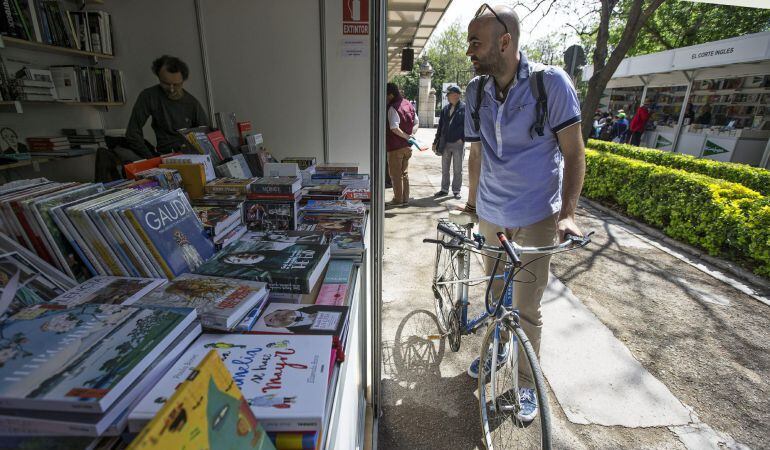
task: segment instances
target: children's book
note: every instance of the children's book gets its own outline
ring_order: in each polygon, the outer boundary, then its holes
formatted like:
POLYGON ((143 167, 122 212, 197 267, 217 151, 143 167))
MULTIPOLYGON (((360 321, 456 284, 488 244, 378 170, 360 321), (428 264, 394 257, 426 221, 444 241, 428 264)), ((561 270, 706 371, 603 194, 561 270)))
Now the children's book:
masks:
POLYGON ((167 279, 117 277, 107 276, 97 276, 86 281, 65 293, 53 299, 52 303, 62 304, 71 307, 86 303, 105 304, 124 304, 129 305, 157 287, 166 283, 167 279))
POLYGON ((275 448, 249 406, 236 381, 221 360, 216 351, 210 350, 194 368, 187 373, 184 380, 154 418, 131 443, 128 450, 156 449, 160 450, 173 449, 271 450, 275 448))
POLYGON ((120 305, 86 304, 71 308, 62 305, 42 304, 23 309, 0 324, 0 408, 58 411, 105 412, 159 355, 163 353, 197 316, 193 309, 182 312, 144 309, 120 305))
POLYGON ((188 274, 184 274, 163 285, 158 287, 133 303, 134 306, 145 307, 188 308, 194 308, 198 311, 202 325, 206 328, 210 328, 227 331, 235 327, 250 310, 266 299, 267 295, 266 283, 261 282, 188 274))
POLYGON ((174 389, 183 382, 211 350, 216 350, 225 366, 233 376, 234 383, 244 395, 251 410, 267 431, 285 432, 316 432, 321 430, 327 398, 332 340, 330 336, 306 336, 227 334, 204 334, 196 340, 164 377, 139 403, 129 415, 129 428, 133 430, 155 417, 161 409, 171 407, 174 389))

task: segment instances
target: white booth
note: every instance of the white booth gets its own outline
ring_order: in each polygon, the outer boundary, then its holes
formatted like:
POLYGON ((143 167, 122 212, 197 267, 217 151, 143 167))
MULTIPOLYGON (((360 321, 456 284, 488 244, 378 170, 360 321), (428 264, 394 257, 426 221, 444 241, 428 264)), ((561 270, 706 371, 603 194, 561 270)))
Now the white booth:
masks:
MULTIPOLYGON (((763 32, 709 43, 624 59, 615 72, 600 103, 600 109, 613 112, 623 109, 630 117, 647 98, 652 99, 651 123, 641 140, 643 146, 717 160, 744 163, 768 168, 770 152, 770 32, 763 32)), ((583 72, 583 79, 591 78, 594 67, 586 66, 583 72)))

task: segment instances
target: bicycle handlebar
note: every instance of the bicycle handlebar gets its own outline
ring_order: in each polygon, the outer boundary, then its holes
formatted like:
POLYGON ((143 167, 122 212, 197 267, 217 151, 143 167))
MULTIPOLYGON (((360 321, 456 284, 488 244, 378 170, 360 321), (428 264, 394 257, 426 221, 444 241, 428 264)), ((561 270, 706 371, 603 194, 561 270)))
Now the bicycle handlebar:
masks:
MULTIPOLYGON (((515 265, 519 260, 521 255, 526 254, 550 253, 571 248, 578 248, 583 247, 591 242, 592 231, 582 236, 578 236, 567 234, 564 241, 556 245, 536 247, 522 247, 515 243, 508 240, 503 233, 497 233, 501 244, 500 247, 492 246, 484 244, 482 239, 476 240, 471 240, 464 235, 456 231, 443 222, 438 222, 437 229, 441 232, 459 241, 460 243, 469 245, 479 250, 485 250, 497 252, 505 252, 515 265)), ((462 248, 462 245, 451 244, 441 240, 424 239, 423 242, 440 244, 445 247, 458 250, 462 248)))

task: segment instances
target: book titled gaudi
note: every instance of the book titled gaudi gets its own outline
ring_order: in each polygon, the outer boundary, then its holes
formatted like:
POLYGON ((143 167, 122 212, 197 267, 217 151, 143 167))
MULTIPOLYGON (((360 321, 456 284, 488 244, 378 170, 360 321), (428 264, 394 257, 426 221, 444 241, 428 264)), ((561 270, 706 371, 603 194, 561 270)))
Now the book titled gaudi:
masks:
POLYGON ((214 245, 207 237, 199 219, 184 194, 179 188, 153 202, 140 205, 125 212, 128 218, 161 267, 168 278, 173 278, 178 275, 192 271, 198 267, 214 253, 214 245))

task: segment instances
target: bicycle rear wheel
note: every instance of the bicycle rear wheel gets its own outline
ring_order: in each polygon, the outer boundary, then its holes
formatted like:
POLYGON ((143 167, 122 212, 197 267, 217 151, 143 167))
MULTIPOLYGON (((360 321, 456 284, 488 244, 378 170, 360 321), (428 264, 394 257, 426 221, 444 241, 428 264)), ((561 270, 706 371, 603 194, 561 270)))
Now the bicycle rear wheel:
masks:
POLYGON ((459 269, 456 258, 458 250, 452 250, 446 249, 440 245, 437 245, 436 259, 434 269, 434 273, 433 284, 435 311, 438 321, 440 330, 442 334, 447 334, 450 329, 449 325, 450 313, 454 307, 458 298, 457 292, 460 285, 453 282, 459 279, 459 269))
POLYGON ((506 321, 489 326, 481 347, 482 362, 491 354, 495 344, 495 329, 500 326, 501 336, 510 336, 510 341, 502 346, 507 347, 508 358, 496 367, 491 364, 479 364, 479 402, 483 439, 489 450, 523 449, 551 449, 551 433, 550 412, 544 379, 533 347, 521 328, 516 324, 506 321), (539 413, 531 422, 525 423, 518 419, 516 415, 520 408, 518 392, 520 376, 534 381, 534 389, 539 407, 539 413), (518 370, 518 358, 522 361, 522 369, 518 370))

